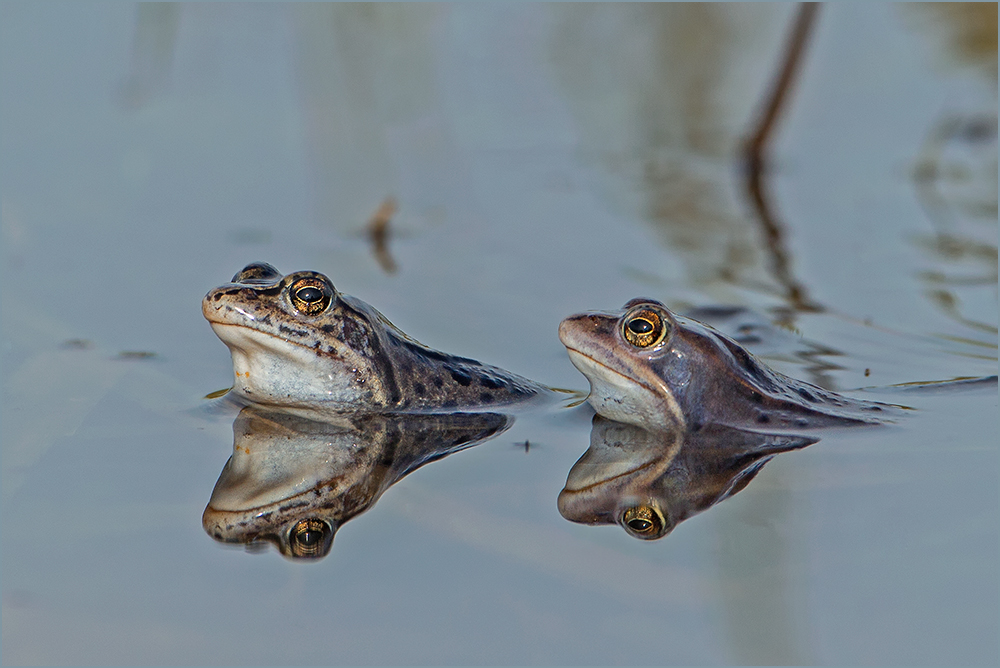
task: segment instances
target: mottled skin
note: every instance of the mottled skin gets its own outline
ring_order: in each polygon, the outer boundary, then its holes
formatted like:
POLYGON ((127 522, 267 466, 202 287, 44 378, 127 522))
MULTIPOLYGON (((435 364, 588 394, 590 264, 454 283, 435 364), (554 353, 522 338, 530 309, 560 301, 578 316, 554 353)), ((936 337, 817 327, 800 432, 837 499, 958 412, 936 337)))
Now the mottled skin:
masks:
POLYGON ((338 292, 324 274, 307 271, 282 276, 273 266, 262 263, 249 264, 229 283, 210 291, 203 300, 203 313, 216 333, 232 352, 235 378, 233 392, 253 402, 267 405, 370 412, 431 411, 510 405, 549 392, 545 387, 510 372, 469 359, 435 351, 409 338, 369 304, 338 292))
POLYGON ((768 431, 879 423, 896 410, 892 406, 845 397, 773 371, 732 340, 704 324, 671 313, 662 303, 649 299, 633 299, 621 311, 612 313, 591 312, 570 316, 560 324, 559 335, 573 363, 591 383, 590 401, 596 412, 610 419, 644 427, 696 430, 710 423, 745 429, 768 431), (652 312, 661 319, 666 332, 657 344, 639 348, 628 341, 626 327, 639 314, 652 312))
POLYGON ((244 408, 234 423, 233 454, 220 475, 202 518, 205 531, 219 542, 252 544, 270 541, 287 557, 320 558, 327 555, 338 527, 371 507, 390 486, 422 465, 501 434, 512 423, 510 416, 487 412, 439 414, 356 414, 322 422, 283 412, 252 406, 244 408))
POLYGON ((558 499, 559 512, 567 520, 587 524, 619 524, 631 536, 646 540, 658 539, 666 535, 682 521, 741 491, 775 454, 808 446, 818 439, 788 434, 765 434, 709 424, 696 432, 674 429, 652 431, 595 416, 590 447, 571 469, 558 499))

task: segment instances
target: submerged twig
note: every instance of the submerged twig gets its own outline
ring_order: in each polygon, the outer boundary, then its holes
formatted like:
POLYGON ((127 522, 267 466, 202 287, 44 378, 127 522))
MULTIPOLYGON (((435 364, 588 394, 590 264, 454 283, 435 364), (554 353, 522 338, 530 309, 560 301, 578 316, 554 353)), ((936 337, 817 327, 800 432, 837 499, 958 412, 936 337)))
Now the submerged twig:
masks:
POLYGON ((785 288, 788 301, 798 311, 819 311, 823 308, 809 300, 805 288, 792 275, 788 253, 785 247, 783 227, 773 212, 764 179, 768 163, 767 151, 778 119, 786 104, 787 97, 800 68, 803 53, 819 7, 818 3, 808 2, 800 5, 778 74, 766 98, 766 104, 754 131, 744 146, 744 156, 747 172, 747 189, 762 226, 771 260, 771 268, 777 281, 785 288))

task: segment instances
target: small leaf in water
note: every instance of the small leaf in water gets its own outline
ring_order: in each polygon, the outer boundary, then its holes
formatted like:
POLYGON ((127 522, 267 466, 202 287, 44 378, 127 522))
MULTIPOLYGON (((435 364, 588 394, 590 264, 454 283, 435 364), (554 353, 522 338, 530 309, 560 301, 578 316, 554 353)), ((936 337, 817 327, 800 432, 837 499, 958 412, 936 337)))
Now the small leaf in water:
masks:
POLYGON ((204 399, 213 399, 221 397, 228 393, 232 388, 231 387, 219 390, 218 390, 205 395, 204 399))

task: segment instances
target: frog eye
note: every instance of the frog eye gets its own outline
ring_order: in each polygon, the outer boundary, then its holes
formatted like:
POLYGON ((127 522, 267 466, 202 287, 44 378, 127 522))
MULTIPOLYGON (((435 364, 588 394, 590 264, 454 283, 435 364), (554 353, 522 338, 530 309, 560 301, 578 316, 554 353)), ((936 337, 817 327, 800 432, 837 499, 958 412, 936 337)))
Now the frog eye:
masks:
POLYGON ((297 522, 290 531, 289 538, 289 547, 293 557, 319 558, 326 556, 332 543, 333 529, 327 522, 317 518, 309 518, 297 522))
POLYGON ((638 348, 646 348, 659 344, 665 337, 669 328, 668 324, 658 311, 647 306, 637 308, 631 311, 622 320, 622 333, 627 342, 638 348))
POLYGON ((627 533, 636 538, 647 540, 657 539, 664 535, 665 521, 663 516, 658 509, 652 506, 640 505, 626 510, 622 515, 621 524, 627 533))
POLYGON ((300 279, 293 283, 289 291, 289 296, 292 304, 301 314, 313 316, 323 312, 331 303, 333 296, 333 290, 329 284, 317 278, 309 277, 300 279))

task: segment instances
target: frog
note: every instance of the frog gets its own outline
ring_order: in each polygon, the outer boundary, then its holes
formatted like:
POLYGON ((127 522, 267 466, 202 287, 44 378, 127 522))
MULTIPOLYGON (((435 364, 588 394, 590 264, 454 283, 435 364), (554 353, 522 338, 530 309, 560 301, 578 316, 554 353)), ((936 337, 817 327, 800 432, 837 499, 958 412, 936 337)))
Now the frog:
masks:
POLYGON ((230 348, 235 378, 231 392, 245 401, 261 405, 337 412, 372 412, 473 410, 518 404, 550 395, 550 389, 529 379, 479 361, 434 350, 409 337, 370 304, 338 291, 328 277, 316 271, 299 271, 284 276, 271 264, 255 261, 236 274, 230 282, 208 292, 202 302, 203 314, 219 338, 230 348))
POLYGON ((615 421, 653 429, 676 429, 696 431, 709 424, 759 431, 807 430, 817 428, 883 424, 900 416, 903 407, 845 396, 783 374, 768 367, 737 342, 699 321, 671 312, 663 303, 651 298, 638 298, 628 301, 619 312, 586 312, 567 317, 559 324, 559 336, 574 366, 588 378, 591 390, 587 400, 598 414, 615 421))
POLYGON ((242 544, 252 551, 271 544, 288 559, 317 560, 329 555, 337 529, 373 506, 388 488, 422 466, 498 436, 512 424, 512 416, 494 412, 312 414, 308 417, 296 412, 250 404, 242 409, 233 423, 233 450, 221 473, 202 516, 202 528, 219 543, 242 544))

